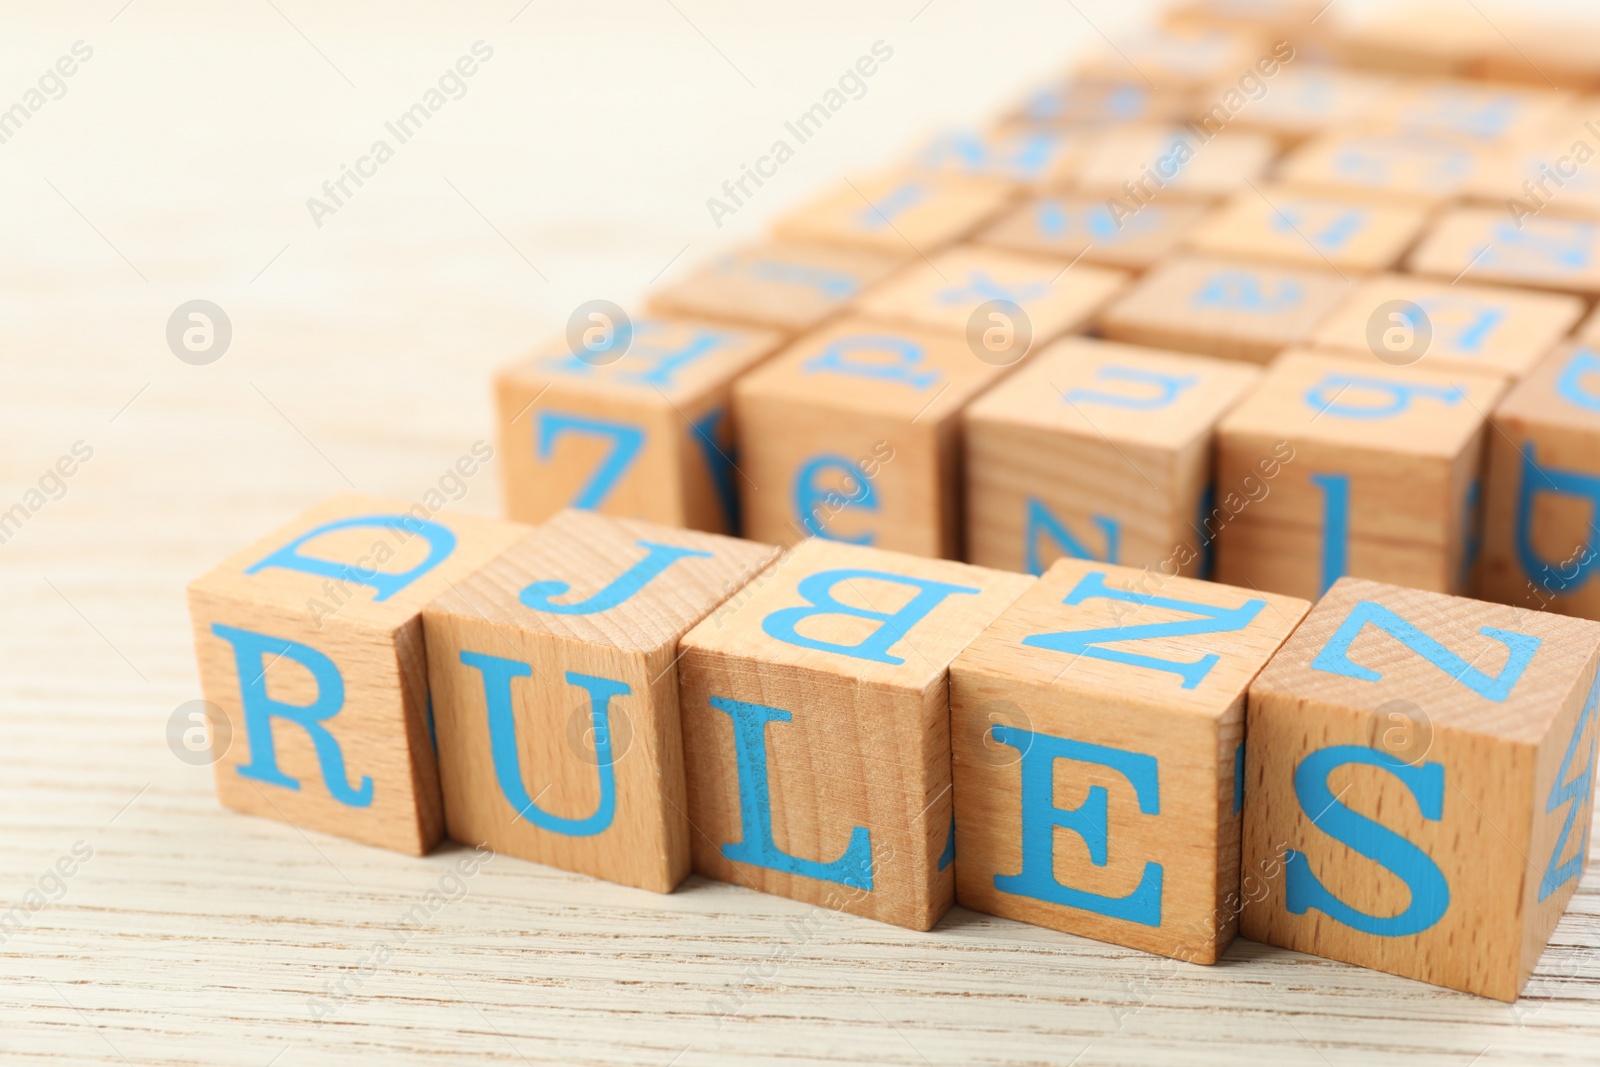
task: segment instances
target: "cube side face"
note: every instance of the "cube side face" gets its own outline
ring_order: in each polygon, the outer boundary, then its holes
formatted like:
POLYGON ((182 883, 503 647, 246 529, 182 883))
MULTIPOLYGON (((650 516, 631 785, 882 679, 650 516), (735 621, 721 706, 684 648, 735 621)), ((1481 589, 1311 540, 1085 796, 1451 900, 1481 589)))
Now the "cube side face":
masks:
POLYGON ((958 900, 976 909, 1200 963, 1213 962, 1233 937, 1238 911, 1240 810, 1238 789, 1243 736, 1245 688, 1310 607, 1305 601, 1080 561, 1061 560, 958 658, 951 668, 953 773, 955 778, 958 900))
POLYGON ((670 892, 688 872, 689 857, 673 645, 647 654, 500 625, 467 615, 430 613, 426 627, 447 826, 451 838, 536 862, 658 892, 670 892))
MULTIPOLYGON (((1248 881, 1241 931, 1244 936, 1496 998, 1514 1000, 1537 954, 1529 939, 1553 925, 1557 903, 1533 916, 1535 882, 1564 847, 1555 841, 1568 808, 1560 803, 1544 814, 1567 748, 1593 742, 1579 710, 1592 691, 1600 628, 1578 620, 1345 578, 1332 589, 1250 689, 1244 869, 1248 881)), ((1572 799, 1585 804, 1588 782, 1572 799)))

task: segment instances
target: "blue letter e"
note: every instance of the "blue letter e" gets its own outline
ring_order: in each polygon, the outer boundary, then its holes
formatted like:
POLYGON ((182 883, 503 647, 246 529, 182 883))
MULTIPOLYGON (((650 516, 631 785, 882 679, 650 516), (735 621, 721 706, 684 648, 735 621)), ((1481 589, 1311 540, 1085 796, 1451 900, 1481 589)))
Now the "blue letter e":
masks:
POLYGON ((1290 913, 1300 915, 1313 908, 1352 928, 1375 936, 1400 937, 1421 933, 1439 922, 1449 905, 1450 893, 1444 874, 1424 851, 1398 834, 1345 806, 1328 787, 1327 778, 1334 771, 1350 764, 1366 764, 1391 772, 1411 792, 1425 820, 1440 821, 1446 780, 1443 765, 1434 762, 1415 767, 1386 752, 1357 745, 1323 747, 1302 760, 1294 774, 1294 789, 1303 812, 1323 831, 1361 855, 1376 862, 1407 884, 1411 900, 1404 911, 1392 917, 1377 916, 1356 910, 1334 896, 1311 871, 1305 854, 1289 849, 1285 857, 1286 906, 1290 913))
POLYGON ((890 653, 890 649, 948 596, 958 594, 978 594, 980 589, 866 569, 840 569, 811 574, 798 583, 797 592, 810 606, 791 607, 772 612, 763 619, 762 628, 771 637, 795 646, 836 653, 864 660, 900 665, 905 660, 890 653), (833 596, 833 589, 841 583, 850 583, 857 579, 881 581, 910 587, 919 591, 902 607, 895 612, 883 612, 842 603, 833 596), (817 615, 840 615, 876 621, 880 624, 872 633, 853 646, 803 636, 797 630, 797 623, 817 615))
POLYGON ((348 785, 342 750, 323 722, 337 715, 344 705, 344 682, 336 665, 326 655, 304 644, 214 623, 211 631, 232 644, 251 759, 251 763, 236 768, 239 775, 298 792, 301 784, 278 768, 271 720, 285 719, 302 727, 312 740, 326 786, 332 796, 342 804, 363 809, 373 803, 374 786, 371 777, 363 777, 358 787, 348 785), (317 697, 308 705, 294 705, 275 700, 267 694, 266 673, 268 658, 291 660, 309 670, 317 685, 317 697))
POLYGON ((246 569, 245 574, 253 574, 270 567, 296 570, 349 583, 367 585, 375 591, 374 601, 381 602, 395 595, 439 564, 453 552, 457 540, 453 532, 440 524, 406 515, 371 515, 344 519, 323 524, 301 535, 246 569), (428 542, 429 553, 422 563, 403 573, 390 574, 301 554, 299 550, 306 543, 333 531, 356 527, 388 528, 398 532, 402 541, 413 535, 420 535, 428 542))

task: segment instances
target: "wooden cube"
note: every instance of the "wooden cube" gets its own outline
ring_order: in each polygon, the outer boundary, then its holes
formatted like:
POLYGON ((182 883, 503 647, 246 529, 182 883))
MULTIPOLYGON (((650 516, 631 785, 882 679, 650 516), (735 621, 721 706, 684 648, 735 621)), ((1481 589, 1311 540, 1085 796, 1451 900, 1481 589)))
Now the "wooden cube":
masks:
POLYGON ((1403 274, 1387 274, 1363 281, 1313 335, 1313 343, 1319 349, 1400 366, 1414 365, 1445 372, 1458 369, 1484 371, 1520 378, 1551 351, 1581 317, 1584 305, 1577 297, 1482 285, 1455 284, 1403 274))
POLYGON ((1051 126, 1073 130, 1114 126, 1138 122, 1168 123, 1181 121, 1189 117, 1194 104, 1188 93, 1157 90, 1142 82, 1136 73, 1130 70, 1126 81, 1084 81, 1068 77, 1043 85, 1029 93, 1021 103, 1003 118, 1003 124, 1009 126, 1051 126))
POLYGON ((1380 363, 1360 366, 1346 358, 1292 350, 1274 362, 1257 388, 1223 419, 1217 431, 1218 483, 1231 486, 1262 472, 1263 461, 1277 460, 1279 470, 1217 530, 1217 580, 1310 598, 1320 596, 1342 575, 1380 578, 1443 592, 1464 590, 1475 527, 1477 481, 1489 413, 1505 389, 1506 378, 1477 372, 1442 372, 1380 363))
POLYGON ((1265 363, 1287 347, 1306 343, 1323 320, 1345 299, 1351 283, 1331 270, 1260 265, 1213 257, 1187 256, 1171 259, 1147 274, 1103 312, 1097 321, 1098 332, 1111 339, 1142 345, 1265 363))
POLYGON ((592 350, 565 337, 551 340, 496 375, 496 391, 506 507, 512 519, 536 524, 568 506, 715 532, 738 533, 740 478, 732 456, 736 446, 730 410, 732 381, 778 349, 782 336, 770 330, 737 329, 697 320, 650 318, 631 322, 631 336, 615 334, 592 350))
POLYGON ((1428 211, 1422 207, 1375 198, 1300 193, 1275 185, 1258 185, 1242 190, 1194 228, 1189 237, 1190 247, 1199 253, 1302 266, 1327 267, 1346 274, 1369 273, 1393 267, 1421 233, 1429 218, 1428 211))
POLYGON ((1206 521, 1212 506, 1212 437, 1217 422, 1256 383, 1261 371, 1247 364, 1070 337, 1047 349, 970 405, 965 413, 966 543, 969 563, 1039 574, 1061 555, 1149 569, 1162 576, 1203 574, 1210 549, 1206 521))
MULTIPOLYGON (((1278 72, 1258 95, 1252 93, 1247 104, 1234 109, 1229 117, 1230 128, 1270 134, 1281 144, 1297 144, 1329 128, 1360 123, 1379 108, 1400 83, 1393 76, 1313 64, 1304 66, 1298 61, 1278 72)), ((1218 101, 1238 86, 1236 77, 1212 88, 1210 96, 1218 101)))
POLYGON ((745 536, 786 546, 814 536, 929 556, 960 558, 960 409, 1009 368, 975 353, 986 350, 954 332, 896 328, 853 317, 805 338, 734 384, 740 470, 750 481, 743 496, 745 536))
POLYGON ((1219 132, 1192 125, 1166 128, 1146 126, 1124 127, 1105 132, 1085 154, 1074 189, 1080 194, 1108 199, 1125 211, 1133 212, 1145 204, 1181 200, 1217 201, 1260 179, 1278 152, 1274 139, 1265 135, 1224 129, 1219 132))
POLYGON ((1530 130, 1512 141, 1498 146, 1462 189, 1462 196, 1471 203, 1502 212, 1513 221, 1543 215, 1581 220, 1600 217, 1600 175, 1589 165, 1600 146, 1600 123, 1596 122, 1591 101, 1541 130, 1530 130))
POLYGON ((682 635, 761 572, 775 557, 778 549, 746 541, 570 510, 562 512, 433 601, 423 613, 448 834, 464 844, 487 844, 497 852, 658 892, 670 892, 689 871, 689 842, 678 704, 677 645, 682 635))
POLYGON ((1582 875, 1593 808, 1600 626, 1581 620, 1346 578, 1323 599, 1250 687, 1246 747, 1242 936, 1501 1000, 1516 999, 1582 875))
POLYGON ((948 670, 950 662, 1033 582, 1029 577, 810 538, 682 639, 679 672, 694 870, 704 876, 919 930, 930 929, 949 907, 953 896, 948 670))
POLYGON ((1049 189, 1063 186, 1075 177, 1077 167, 1093 142, 1092 136, 1086 132, 1059 127, 1003 125, 991 130, 965 129, 949 131, 930 140, 914 156, 913 165, 925 171, 996 180, 1027 188, 1049 189))
POLYGON ((1181 201, 1147 203, 1131 214, 1111 207, 1104 198, 1068 195, 1039 198, 1018 206, 974 237, 976 243, 1018 252, 1059 257, 1068 262, 1079 262, 1143 271, 1168 257, 1178 248, 1194 224, 1209 212, 1207 204, 1181 201))
POLYGON ((1125 272, 1061 259, 964 244, 914 264, 861 299, 856 310, 861 317, 896 326, 917 327, 979 336, 1001 321, 1012 331, 1025 330, 1033 346, 1040 346, 1065 333, 1081 330, 1129 278, 1125 272), (1003 310, 1003 320, 991 319, 989 311, 1003 310))
POLYGON ((863 249, 907 260, 928 255, 965 237, 1007 207, 1015 188, 1010 182, 955 173, 941 173, 905 167, 849 179, 777 220, 772 230, 779 239, 863 249))
POLYGON ((1352 66, 1426 75, 1465 75, 1476 69, 1490 52, 1504 44, 1489 19, 1463 17, 1462 11, 1454 5, 1435 3, 1396 5, 1365 13, 1340 27, 1335 52, 1342 63, 1352 66))
POLYGON ((707 319, 794 334, 809 330, 838 315, 863 292, 904 264, 905 255, 803 243, 765 241, 721 255, 681 280, 656 291, 648 303, 652 314, 707 319))
POLYGON ((1435 206, 1463 195, 1485 174, 1494 155, 1474 144, 1454 137, 1389 132, 1358 127, 1354 129, 1333 129, 1311 138, 1289 152, 1279 163, 1275 179, 1284 186, 1333 195, 1372 195, 1435 206))
MULTIPOLYGON (((1133 35, 1122 35, 1115 45, 1093 51, 1076 67, 1076 75, 1081 81, 1122 82, 1134 81, 1154 86, 1161 92, 1198 91, 1251 69, 1257 61, 1268 57, 1271 47, 1256 30, 1207 26, 1183 26, 1171 28, 1152 28, 1133 35)), ((1292 49, 1275 54, 1280 61, 1293 56, 1292 49)))
POLYGON ((1425 79, 1413 82, 1373 116, 1376 125, 1405 135, 1453 137, 1497 149, 1532 131, 1543 129, 1564 116, 1575 101, 1572 94, 1543 86, 1533 89, 1464 80, 1460 81, 1425 79))
POLYGON ((229 808, 419 856, 438 842, 443 826, 437 763, 430 739, 428 680, 421 617, 422 607, 528 532, 525 526, 466 516, 441 515, 424 503, 413 505, 356 494, 343 494, 324 501, 269 536, 234 555, 189 585, 188 596, 203 696, 225 715, 228 739, 211 727, 218 798, 229 808))
POLYGON ((1487 599, 1600 620, 1600 541, 1595 532, 1600 522, 1600 352, 1588 342, 1564 347, 1540 364, 1504 398, 1493 414, 1485 498, 1485 532, 1476 592, 1487 599))
POLYGON ((1246 688, 1311 607, 1303 600, 1083 561, 1060 560, 957 657, 951 668, 951 742, 956 804, 957 900, 965 907, 1197 963, 1214 963, 1235 935, 1237 912, 1246 688))
POLYGON ((1407 259, 1407 270, 1455 281, 1489 282, 1554 290, 1588 296, 1600 295, 1600 221, 1542 215, 1515 221, 1505 209, 1461 208, 1446 213, 1407 259))

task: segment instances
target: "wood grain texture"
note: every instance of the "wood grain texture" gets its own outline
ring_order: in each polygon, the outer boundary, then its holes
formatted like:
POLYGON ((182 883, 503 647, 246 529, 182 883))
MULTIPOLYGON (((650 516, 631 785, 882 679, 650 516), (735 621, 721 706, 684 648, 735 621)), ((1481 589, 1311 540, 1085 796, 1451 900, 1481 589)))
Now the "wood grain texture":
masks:
POLYGON ((924 934, 694 876, 665 897, 505 856, 460 870, 473 851, 448 844, 422 860, 221 807, 210 769, 176 759, 165 734, 176 707, 201 696, 183 587, 198 573, 350 483, 409 503, 435 498, 446 515, 501 515, 498 459, 467 477, 456 466, 477 441, 494 446, 491 375, 597 293, 622 303, 758 231, 786 200, 957 116, 997 110, 1101 38, 1068 6, 1027 0, 976 11, 936 4, 904 31, 892 11, 827 0, 799 8, 679 5, 757 85, 752 90, 664 3, 628 8, 628 25, 582 4, 490 7, 277 5, 357 85, 353 90, 268 6, 138 1, 109 24, 115 5, 14 5, 0 40, 19 93, 74 39, 92 41, 97 57, 3 149, 5 299, 0 309, 0 483, 8 510, 80 439, 94 454, 0 549, 0 910, 25 928, 0 927, 0 1060, 93 1067, 526 1064, 739 1067, 755 1062, 957 1067, 1004 1064, 1294 1067, 1591 1065, 1600 1029, 1600 877, 1586 876, 1518 1004, 1505 1004, 1242 939, 1212 968, 1192 966, 958 907, 924 934), (865 44, 885 33, 902 49, 881 81, 721 231, 707 219, 703 200, 865 44), (314 227, 304 200, 481 32, 497 56, 348 206, 314 227), (161 330, 176 304, 203 294, 223 305, 235 324, 233 347, 209 368, 173 359, 161 330), (43 181, 46 177, 141 271, 138 275, 43 181), (620 69, 597 77, 596 56, 613 57, 620 69), (62 865, 80 840, 91 860, 62 865), (65 892, 39 880, 65 868, 65 892))
POLYGON ((951 736, 956 805, 957 898, 968 907, 1200 964, 1215 963, 1234 937, 1238 914, 1240 809, 1237 801, 1237 755, 1244 739, 1245 693, 1251 681, 1310 608, 1309 602, 1137 569, 1061 559, 957 657, 951 668, 951 736), (1229 613, 1209 634, 1150 634, 1149 629, 1204 622, 1210 614, 1229 613), (1035 642, 1080 631, 1095 631, 1092 644, 1044 648, 1035 642), (1043 854, 1025 827, 1042 825, 1053 835, 1043 854))
POLYGON ((1243 935, 1509 1001, 1515 1000, 1575 886, 1584 846, 1571 831, 1592 819, 1600 627, 1586 621, 1345 578, 1332 589, 1250 688, 1247 736, 1244 871, 1258 882, 1240 917, 1243 935))

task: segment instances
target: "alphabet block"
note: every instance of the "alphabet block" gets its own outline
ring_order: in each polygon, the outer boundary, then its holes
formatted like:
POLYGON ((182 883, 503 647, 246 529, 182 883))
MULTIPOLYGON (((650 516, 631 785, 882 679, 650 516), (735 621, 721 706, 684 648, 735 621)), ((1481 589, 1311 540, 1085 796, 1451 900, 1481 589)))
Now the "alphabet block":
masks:
POLYGON ((1495 410, 1489 448, 1483 551, 1476 589, 1486 599, 1600 620, 1600 548, 1595 531, 1600 522, 1600 352, 1588 343, 1564 346, 1515 386, 1495 410))
MULTIPOLYGON (((1406 135, 1456 138, 1490 147, 1495 151, 1530 132, 1544 130, 1565 117, 1575 100, 1572 94, 1542 87, 1536 89, 1489 84, 1479 81, 1422 79, 1410 83, 1373 117, 1376 126, 1406 135)), ((1492 32, 1496 46, 1504 43, 1497 30, 1492 32)))
POLYGON ((443 824, 436 757, 430 741, 427 668, 420 611, 428 602, 528 532, 524 526, 464 516, 438 516, 418 506, 347 493, 329 499, 195 580, 188 589, 202 692, 223 714, 226 731, 213 724, 211 740, 219 799, 229 808, 419 856, 438 842, 443 824))
POLYGON ((1344 299, 1350 284, 1331 270, 1257 265, 1213 257, 1184 256, 1170 259, 1147 274, 1102 312, 1096 326, 1106 338, 1154 348, 1174 349, 1265 364, 1285 348, 1306 343, 1322 320, 1344 299))
POLYGON ((1021 103, 1001 120, 1004 126, 1045 126, 1077 130, 1121 125, 1135 122, 1170 123, 1187 119, 1193 106, 1188 93, 1155 90, 1139 81, 1137 75, 1130 70, 1125 81, 1084 81, 1068 77, 1043 85, 1029 93, 1021 103))
POLYGON ((1434 207, 1465 194, 1488 168, 1491 154, 1460 138, 1373 130, 1359 125, 1353 129, 1333 129, 1311 138, 1289 152, 1280 162, 1275 176, 1282 185, 1330 195, 1370 194, 1434 207))
POLYGON ((926 171, 1002 181, 1021 187, 1043 189, 1058 188, 1071 181, 1092 139, 1086 132, 1046 126, 1002 126, 991 130, 953 130, 933 138, 914 157, 915 166, 926 171))
POLYGON ((957 899, 969 908, 1194 962, 1213 963, 1234 937, 1238 909, 1241 765, 1247 686, 1311 607, 1303 600, 1084 561, 1060 560, 957 657, 951 668, 951 735, 956 804, 957 899))
POLYGON ((451 837, 464 843, 487 843, 496 851, 656 892, 669 892, 689 871, 689 844, 678 706, 677 644, 679 637, 755 576, 776 557, 777 549, 745 541, 569 510, 561 513, 430 603, 424 617, 447 827, 451 837))
POLYGON ((1178 199, 1217 201, 1261 177, 1278 152, 1274 140, 1266 135, 1226 130, 1216 133, 1192 125, 1180 127, 1124 127, 1101 134, 1082 162, 1075 192, 1110 199, 1131 211, 1146 203, 1178 199))
POLYGON ((1519 379, 1554 348, 1583 314, 1584 303, 1576 297, 1489 286, 1449 283, 1402 274, 1388 274, 1362 281, 1316 332, 1312 341, 1318 349, 1396 365, 1413 365, 1446 372, 1458 369, 1498 373, 1519 379))
POLYGON ((959 557, 959 410, 1007 369, 978 357, 965 338, 953 332, 895 328, 852 317, 803 339, 735 384, 736 423, 739 427, 739 467, 748 481, 743 498, 746 536, 786 546, 814 535, 927 556, 959 557))
POLYGON ((1148 203, 1134 211, 1114 210, 1105 199, 1071 195, 1039 198, 1018 206, 973 238, 979 244, 1025 253, 1056 256, 1065 260, 1142 271, 1169 257, 1180 245, 1193 225, 1209 211, 1203 203, 1179 201, 1148 203))
MULTIPOLYGON (((1229 119, 1230 128, 1270 134, 1282 145, 1298 144, 1328 128, 1361 124, 1398 88, 1398 79, 1387 75, 1296 62, 1278 72, 1260 95, 1252 95, 1246 105, 1234 109, 1229 119)), ((1238 87, 1235 79, 1213 88, 1211 96, 1219 100, 1238 87)))
POLYGON ((708 319, 794 334, 809 330, 838 315, 865 290, 890 274, 904 262, 904 254, 885 255, 867 250, 791 242, 766 241, 722 255, 680 280, 656 291, 649 304, 652 314, 708 319))
POLYGON ((1600 627, 1586 621, 1345 578, 1324 597, 1249 689, 1241 936, 1505 1001, 1515 1000, 1583 873, 1593 806, 1600 627))
POLYGON ((1216 534, 1217 580, 1311 598, 1321 596, 1342 574, 1380 578, 1443 592, 1463 590, 1476 536, 1477 482, 1488 413, 1505 390, 1504 377, 1464 371, 1441 372, 1382 364, 1356 365, 1347 358, 1291 350, 1274 362, 1257 388, 1223 419, 1217 433, 1219 483, 1232 485, 1257 472, 1264 457, 1275 457, 1283 464, 1268 493, 1240 509, 1216 534))
MULTIPOLYGON (((998 325, 1025 332, 1035 347, 1083 327, 1127 281, 1127 273, 1063 260, 964 244, 914 264, 861 299, 857 311, 862 317, 893 325, 942 330, 964 336, 998 325), (982 312, 991 303, 1014 306, 1003 310, 1000 320, 982 312)), ((1016 336, 1001 344, 1017 345, 1016 336)))
POLYGON ((682 639, 679 670, 684 738, 694 870, 701 875, 919 930, 931 928, 950 906, 953 894, 948 668, 950 661, 1034 581, 1029 577, 810 538, 682 639))
POLYGON ((1600 222, 1544 215, 1516 220, 1504 209, 1458 208, 1445 214, 1408 257, 1407 270, 1453 281, 1489 282, 1546 289, 1588 296, 1600 295, 1600 222))
POLYGON ((1050 347, 970 405, 965 413, 967 560, 978 565, 1039 574, 1061 555, 1156 570, 1160 575, 1202 574, 1209 542, 1202 515, 1210 509, 1212 434, 1219 419, 1254 386, 1261 372, 1245 364, 1070 337, 1050 347))
POLYGON ((597 325, 591 346, 568 338, 554 339, 497 375, 496 389, 506 507, 512 519, 534 524, 569 506, 716 532, 738 532, 740 479, 731 458, 735 446, 730 407, 732 380, 777 350, 781 336, 771 331, 734 329, 703 321, 651 318, 626 324, 597 325))
POLYGON ((930 254, 969 235, 1006 206, 1014 188, 1006 181, 910 168, 887 171, 850 180, 804 204, 775 223, 773 230, 778 239, 865 249, 904 260, 930 254))
POLYGON ((1281 186, 1257 186, 1242 190, 1195 228, 1189 241, 1198 253, 1313 267, 1326 266, 1342 272, 1368 273, 1393 267, 1424 228, 1429 216, 1425 208, 1380 199, 1298 193, 1281 186))

